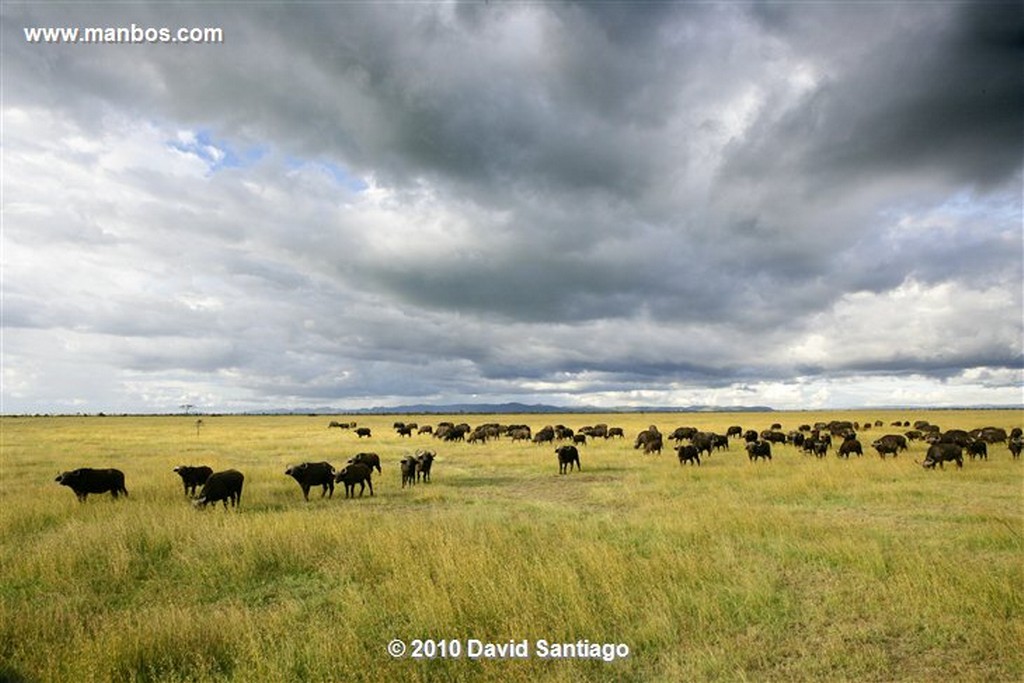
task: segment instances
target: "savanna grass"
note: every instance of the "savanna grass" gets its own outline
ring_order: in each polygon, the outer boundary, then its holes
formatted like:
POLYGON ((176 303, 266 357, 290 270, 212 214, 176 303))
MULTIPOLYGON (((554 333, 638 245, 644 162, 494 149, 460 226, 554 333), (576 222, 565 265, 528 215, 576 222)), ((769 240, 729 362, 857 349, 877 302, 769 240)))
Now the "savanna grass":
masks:
POLYGON ((865 413, 452 416, 455 421, 582 425, 603 422, 624 427, 628 439, 591 442, 581 448, 583 471, 560 477, 552 446, 525 443, 445 444, 426 436, 400 439, 390 427, 394 419, 434 424, 447 416, 356 417, 375 434, 361 441, 352 432, 327 428, 328 417, 204 417, 197 434, 194 416, 0 418, 0 530, 0 679, 37 681, 554 680, 722 680, 1015 681, 1024 677, 1022 465, 1002 446, 993 447, 988 461, 966 461, 964 469, 922 470, 923 445, 882 461, 868 446, 874 436, 903 430, 887 426, 863 432, 864 458, 818 460, 783 445, 770 463, 750 463, 738 443, 695 466, 681 466, 669 448, 659 457, 633 450, 631 437, 653 422, 665 433, 682 424, 722 432, 732 423, 761 430, 777 420, 787 429, 822 419, 927 419, 946 428, 1021 425, 1017 411, 865 413), (307 504, 284 467, 302 461, 327 460, 338 466, 361 449, 380 453, 385 471, 374 479, 375 497, 321 499, 315 487, 307 504), (465 655, 469 638, 499 643, 534 641, 625 643, 631 654, 622 660, 471 659, 465 655), (172 468, 181 463, 242 470, 247 480, 239 511, 192 509, 172 468), (118 467, 127 474, 128 500, 92 495, 84 505, 52 480, 59 471, 81 466, 118 467), (384 647, 395 639, 459 640, 461 658, 391 658, 384 647), (401 489, 397 460, 419 446, 437 450, 433 482, 401 489))

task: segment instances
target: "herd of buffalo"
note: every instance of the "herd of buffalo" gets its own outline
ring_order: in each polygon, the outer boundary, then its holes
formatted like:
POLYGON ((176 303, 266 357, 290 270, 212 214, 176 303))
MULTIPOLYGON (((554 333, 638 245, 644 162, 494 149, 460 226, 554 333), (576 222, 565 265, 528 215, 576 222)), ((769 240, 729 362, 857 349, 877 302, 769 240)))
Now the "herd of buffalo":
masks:
MULTIPOLYGON (((864 450, 858 434, 884 425, 881 421, 861 424, 845 420, 801 425, 796 430, 784 432, 778 422, 762 432, 732 426, 722 435, 681 426, 665 437, 654 424, 637 434, 633 448, 647 454, 660 454, 665 440, 673 440, 680 464, 701 465, 701 456, 729 448, 729 438, 742 440, 750 462, 772 459, 772 445, 788 444, 819 458, 826 456, 836 440, 837 457, 862 456, 864 450)), ((954 429, 944 431, 926 421, 890 423, 892 427, 910 428, 900 434, 885 434, 870 443, 881 458, 907 450, 909 441, 921 440, 929 444, 922 466, 928 468, 942 467, 949 461, 962 469, 964 453, 974 458, 988 459, 988 446, 1004 442, 1016 461, 1024 448, 1022 428, 985 427, 969 431, 954 429)), ((561 425, 546 426, 534 433, 529 426, 491 423, 472 428, 467 424, 440 423, 436 428, 395 421, 393 427, 400 436, 427 435, 446 441, 484 442, 505 437, 515 441, 531 441, 538 444, 564 442, 555 449, 561 475, 581 469, 579 449, 590 439, 624 438, 623 429, 600 424, 573 429, 561 425)), ((321 496, 333 497, 335 483, 344 484, 346 498, 355 496, 356 484, 361 497, 367 487, 373 497, 372 472, 382 473, 379 455, 364 451, 350 458, 339 471, 328 462, 306 462, 288 467, 284 473, 297 481, 307 502, 311 488, 321 486, 321 496)), ((173 471, 181 477, 185 495, 199 508, 222 501, 225 508, 239 506, 245 475, 233 469, 216 472, 205 466, 176 466, 173 471)), ((54 481, 73 490, 80 503, 90 494, 110 493, 114 499, 128 494, 122 470, 81 468, 59 474, 54 481)), ((436 452, 420 448, 400 461, 402 488, 429 480, 436 452)), ((360 439, 372 437, 370 428, 332 421, 328 428, 353 429, 360 439)))

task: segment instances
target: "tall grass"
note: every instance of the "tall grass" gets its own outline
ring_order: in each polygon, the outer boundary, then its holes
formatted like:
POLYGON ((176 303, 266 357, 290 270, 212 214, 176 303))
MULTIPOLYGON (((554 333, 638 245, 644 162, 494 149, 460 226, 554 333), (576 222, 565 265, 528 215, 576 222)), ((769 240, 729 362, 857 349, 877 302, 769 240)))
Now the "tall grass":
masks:
MULTIPOLYGON (((470 421, 583 424, 601 421, 625 427, 628 438, 584 445, 581 472, 559 477, 552 447, 524 443, 444 444, 424 436, 400 440, 389 427, 394 417, 360 417, 375 433, 369 441, 327 426, 327 417, 208 417, 197 436, 193 418, 2 418, 0 488, 0 678, 19 680, 206 681, 393 680, 1020 680, 1024 675, 1023 467, 998 446, 987 461, 967 461, 963 470, 927 471, 912 462, 924 455, 922 444, 895 458, 812 459, 789 447, 777 448, 772 462, 751 464, 738 445, 707 458, 701 467, 681 466, 671 453, 647 457, 632 449, 631 437, 652 422, 666 432, 683 423, 722 432, 733 422, 761 430, 777 420, 790 429, 819 415, 774 413, 761 415, 468 416, 470 421), (385 464, 373 497, 318 499, 315 488, 307 504, 284 468, 302 460, 327 460, 338 466, 361 449, 377 451, 385 464), (630 657, 616 660, 469 659, 464 648, 470 638, 500 643, 521 640, 628 644, 630 657), (243 470, 247 481, 239 512, 191 509, 172 467, 200 463, 243 470), (52 480, 58 471, 80 466, 118 467, 127 473, 128 500, 92 495, 84 505, 52 480), (393 659, 384 648, 394 638, 460 640, 464 654, 458 659, 393 659), (433 483, 402 489, 396 461, 418 446, 437 449, 433 483)), ((940 412, 923 415, 946 428, 1021 424, 1020 412, 940 412)), ((916 420, 922 413, 875 413, 826 417, 916 420)), ((863 433, 863 440, 894 430, 887 426, 863 433)))

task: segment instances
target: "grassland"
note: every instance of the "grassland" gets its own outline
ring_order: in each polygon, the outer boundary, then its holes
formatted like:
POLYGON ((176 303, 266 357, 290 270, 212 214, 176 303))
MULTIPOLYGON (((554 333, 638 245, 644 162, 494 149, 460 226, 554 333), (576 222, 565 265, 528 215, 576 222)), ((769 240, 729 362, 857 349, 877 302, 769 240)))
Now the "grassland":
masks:
MULTIPOLYGON (((631 437, 652 422, 666 432, 681 424, 723 432, 730 423, 761 430, 777 420, 787 428, 821 419, 927 419, 943 428, 1021 425, 1020 411, 862 413, 455 416, 456 421, 580 425, 601 422, 625 427, 627 441, 600 441, 581 448, 583 471, 560 477, 552 447, 524 443, 444 444, 425 436, 400 439, 390 427, 395 418, 433 424, 446 416, 358 417, 375 432, 369 441, 327 426, 330 417, 206 417, 198 435, 191 417, 0 417, 0 531, 0 679, 32 681, 312 681, 326 680, 551 681, 793 681, 1016 681, 1024 679, 1024 462, 1013 462, 1004 445, 993 448, 989 461, 966 461, 963 469, 922 470, 923 445, 884 462, 868 450, 863 458, 818 460, 781 446, 770 463, 750 464, 737 443, 696 466, 680 466, 672 453, 647 457, 632 449, 631 437), (297 484, 282 472, 292 462, 327 460, 338 466, 359 450, 377 451, 385 464, 373 498, 302 498, 297 484), (247 477, 240 513, 191 509, 171 468, 180 463, 239 468, 247 477), (500 643, 533 641, 625 643, 631 654, 624 659, 471 659, 464 650, 469 639, 500 643), (92 495, 84 505, 52 480, 58 471, 82 466, 117 467, 127 473, 128 500, 92 495), (460 658, 391 658, 385 648, 392 639, 460 640, 460 658), (432 483, 402 490, 397 460, 419 446, 438 450, 432 483)), ((864 440, 895 430, 887 426, 863 433, 864 440)))

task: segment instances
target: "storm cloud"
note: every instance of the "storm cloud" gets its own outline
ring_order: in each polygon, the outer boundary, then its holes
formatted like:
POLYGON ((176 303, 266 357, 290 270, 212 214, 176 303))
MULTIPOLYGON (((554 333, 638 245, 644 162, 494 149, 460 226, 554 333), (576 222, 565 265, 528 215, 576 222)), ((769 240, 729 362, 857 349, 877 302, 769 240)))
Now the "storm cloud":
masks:
POLYGON ((81 410, 166 411, 188 402, 210 410, 518 401, 597 406, 766 404, 785 409, 879 405, 1020 404, 1024 355, 1022 185, 1024 19, 1013 3, 446 3, 273 5, 3 4, 4 411, 13 412, 81 410), (224 42, 201 44, 77 44, 29 41, 31 28, 219 26, 224 42))

